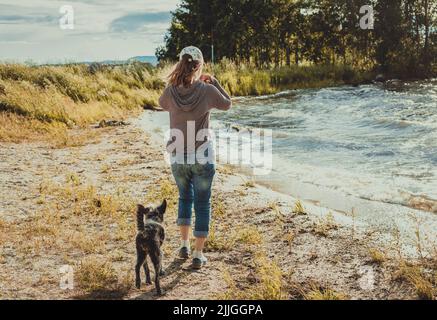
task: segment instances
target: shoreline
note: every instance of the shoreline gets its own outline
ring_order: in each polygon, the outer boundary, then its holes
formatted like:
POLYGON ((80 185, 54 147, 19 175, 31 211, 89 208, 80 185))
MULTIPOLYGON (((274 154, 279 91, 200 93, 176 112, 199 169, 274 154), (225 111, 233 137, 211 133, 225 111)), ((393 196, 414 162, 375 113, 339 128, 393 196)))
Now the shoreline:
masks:
POLYGON ((144 286, 139 291, 133 288, 133 269, 135 257, 134 238, 136 229, 134 215, 135 203, 158 203, 164 196, 170 203, 165 222, 167 238, 164 244, 164 266, 168 273, 161 283, 167 294, 159 299, 254 299, 310 299, 314 297, 325 299, 330 297, 356 299, 413 299, 417 297, 416 284, 397 276, 402 264, 396 256, 396 250, 390 247, 378 231, 361 229, 359 222, 331 210, 302 201, 303 208, 298 208, 296 199, 249 181, 246 176, 227 166, 219 165, 213 189, 213 214, 210 237, 206 251, 210 263, 198 273, 189 269, 189 261, 183 263, 175 259, 178 243, 177 228, 175 224, 177 197, 170 170, 163 160, 160 148, 153 140, 151 132, 145 132, 132 125, 91 130, 95 132, 92 139, 78 146, 59 149, 49 148, 43 143, 1 143, 1 153, 4 161, 1 165, 2 185, 0 192, 1 265, 0 284, 2 298, 35 299, 157 299, 152 286, 144 286), (72 292, 59 289, 59 267, 66 264, 74 267, 75 288, 72 292))

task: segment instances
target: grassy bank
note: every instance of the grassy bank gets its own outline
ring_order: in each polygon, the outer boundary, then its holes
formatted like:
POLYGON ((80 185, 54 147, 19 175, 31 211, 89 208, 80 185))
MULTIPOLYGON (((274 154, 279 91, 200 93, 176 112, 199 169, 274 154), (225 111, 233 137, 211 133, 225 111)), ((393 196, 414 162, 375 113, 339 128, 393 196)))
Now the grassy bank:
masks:
MULTIPOLYGON (((0 140, 16 142, 43 138, 62 146, 77 143, 68 135, 68 128, 79 126, 84 127, 104 119, 122 119, 137 114, 144 108, 154 108, 158 106, 158 99, 165 85, 165 75, 171 70, 172 64, 164 64, 157 68, 141 62, 122 66, 80 65, 48 66, 29 66, 18 64, 0 64, 0 140)), ((322 65, 316 66, 288 67, 260 70, 249 64, 237 65, 227 59, 217 64, 206 66, 206 71, 217 76, 228 91, 234 96, 261 95, 274 93, 287 89, 310 88, 360 83, 371 79, 370 74, 358 72, 346 66, 322 65)))
POLYGON ((13 141, 36 138, 41 135, 53 138, 60 143, 68 143, 66 136, 67 129, 74 126, 84 127, 94 122, 109 118, 121 119, 133 114, 138 113, 141 107, 151 107, 156 106, 159 94, 165 85, 158 70, 147 65, 138 63, 125 66, 105 67, 94 65, 38 66, 28 66, 16 64, 0 64, 0 140, 13 141))
POLYGON ((257 69, 254 65, 248 64, 244 64, 237 65, 231 61, 226 59, 213 66, 209 65, 205 69, 218 77, 226 89, 234 96, 260 95, 276 93, 284 90, 310 88, 317 88, 349 84, 353 85, 371 81, 374 77, 373 73, 356 70, 349 66, 341 65, 326 65, 286 66, 278 68, 262 69, 257 69))
MULTIPOLYGON (((259 69, 254 64, 246 63, 237 64, 228 59, 224 59, 219 63, 206 65, 204 71, 214 75, 218 78, 226 90, 233 96, 253 96, 271 94, 286 90, 310 88, 318 88, 343 85, 353 85, 370 82, 375 76, 374 72, 368 71, 357 70, 347 65, 317 65, 285 66, 277 68, 269 68, 259 69)), ((159 67, 165 71, 163 74, 170 71, 172 64, 164 63, 159 67)))

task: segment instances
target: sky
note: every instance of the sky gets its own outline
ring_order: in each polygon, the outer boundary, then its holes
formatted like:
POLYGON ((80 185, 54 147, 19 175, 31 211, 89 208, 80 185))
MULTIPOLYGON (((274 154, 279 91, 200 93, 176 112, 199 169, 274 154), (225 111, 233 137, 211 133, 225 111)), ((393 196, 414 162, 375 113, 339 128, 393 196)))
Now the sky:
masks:
POLYGON ((0 61, 22 62, 31 61, 37 63, 57 63, 77 61, 123 60, 135 56, 154 55, 156 48, 163 43, 165 33, 170 25, 171 16, 170 12, 177 8, 178 0, 71 0, 67 1, 53 0, 0 0, 0 61))

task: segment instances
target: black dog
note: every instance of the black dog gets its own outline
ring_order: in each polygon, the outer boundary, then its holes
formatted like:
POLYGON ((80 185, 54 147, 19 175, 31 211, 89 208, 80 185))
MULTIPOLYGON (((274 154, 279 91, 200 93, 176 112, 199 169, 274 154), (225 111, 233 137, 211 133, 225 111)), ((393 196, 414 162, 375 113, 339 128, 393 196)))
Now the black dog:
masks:
POLYGON ((137 214, 137 221, 138 233, 136 237, 137 261, 135 268, 136 282, 136 286, 139 290, 141 286, 140 270, 143 265, 146 277, 146 284, 151 284, 150 272, 148 266, 146 258, 149 255, 154 267, 155 273, 155 284, 158 296, 162 294, 160 286, 160 276, 163 275, 162 264, 162 256, 161 247, 165 238, 164 226, 162 226, 163 218, 167 204, 165 199, 160 206, 154 209, 150 208, 146 208, 142 205, 138 205, 137 214))

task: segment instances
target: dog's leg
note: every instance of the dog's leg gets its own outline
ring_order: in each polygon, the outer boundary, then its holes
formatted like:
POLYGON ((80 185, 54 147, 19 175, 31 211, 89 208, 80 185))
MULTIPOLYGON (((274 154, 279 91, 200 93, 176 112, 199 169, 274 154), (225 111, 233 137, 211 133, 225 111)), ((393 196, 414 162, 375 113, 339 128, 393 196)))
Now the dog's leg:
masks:
POLYGON ((154 266, 155 274, 155 285, 157 293, 157 295, 162 295, 161 287, 160 286, 160 276, 161 264, 161 260, 160 253, 159 252, 155 252, 152 254, 150 254, 151 259, 154 266))
POLYGON ((135 278, 136 288, 138 288, 138 290, 141 286, 141 282, 140 271, 141 267, 144 263, 146 258, 146 254, 141 246, 137 245, 137 260, 135 268, 135 272, 136 280, 135 278))
POLYGON ((162 263, 163 259, 163 253, 160 249, 160 259, 161 263, 160 266, 161 264, 160 269, 160 276, 164 276, 165 274, 165 270, 164 272, 162 263))
POLYGON ((152 283, 151 280, 149 266, 148 268, 147 258, 146 258, 143 265, 144 270, 146 278, 146 284, 150 285, 152 283))

